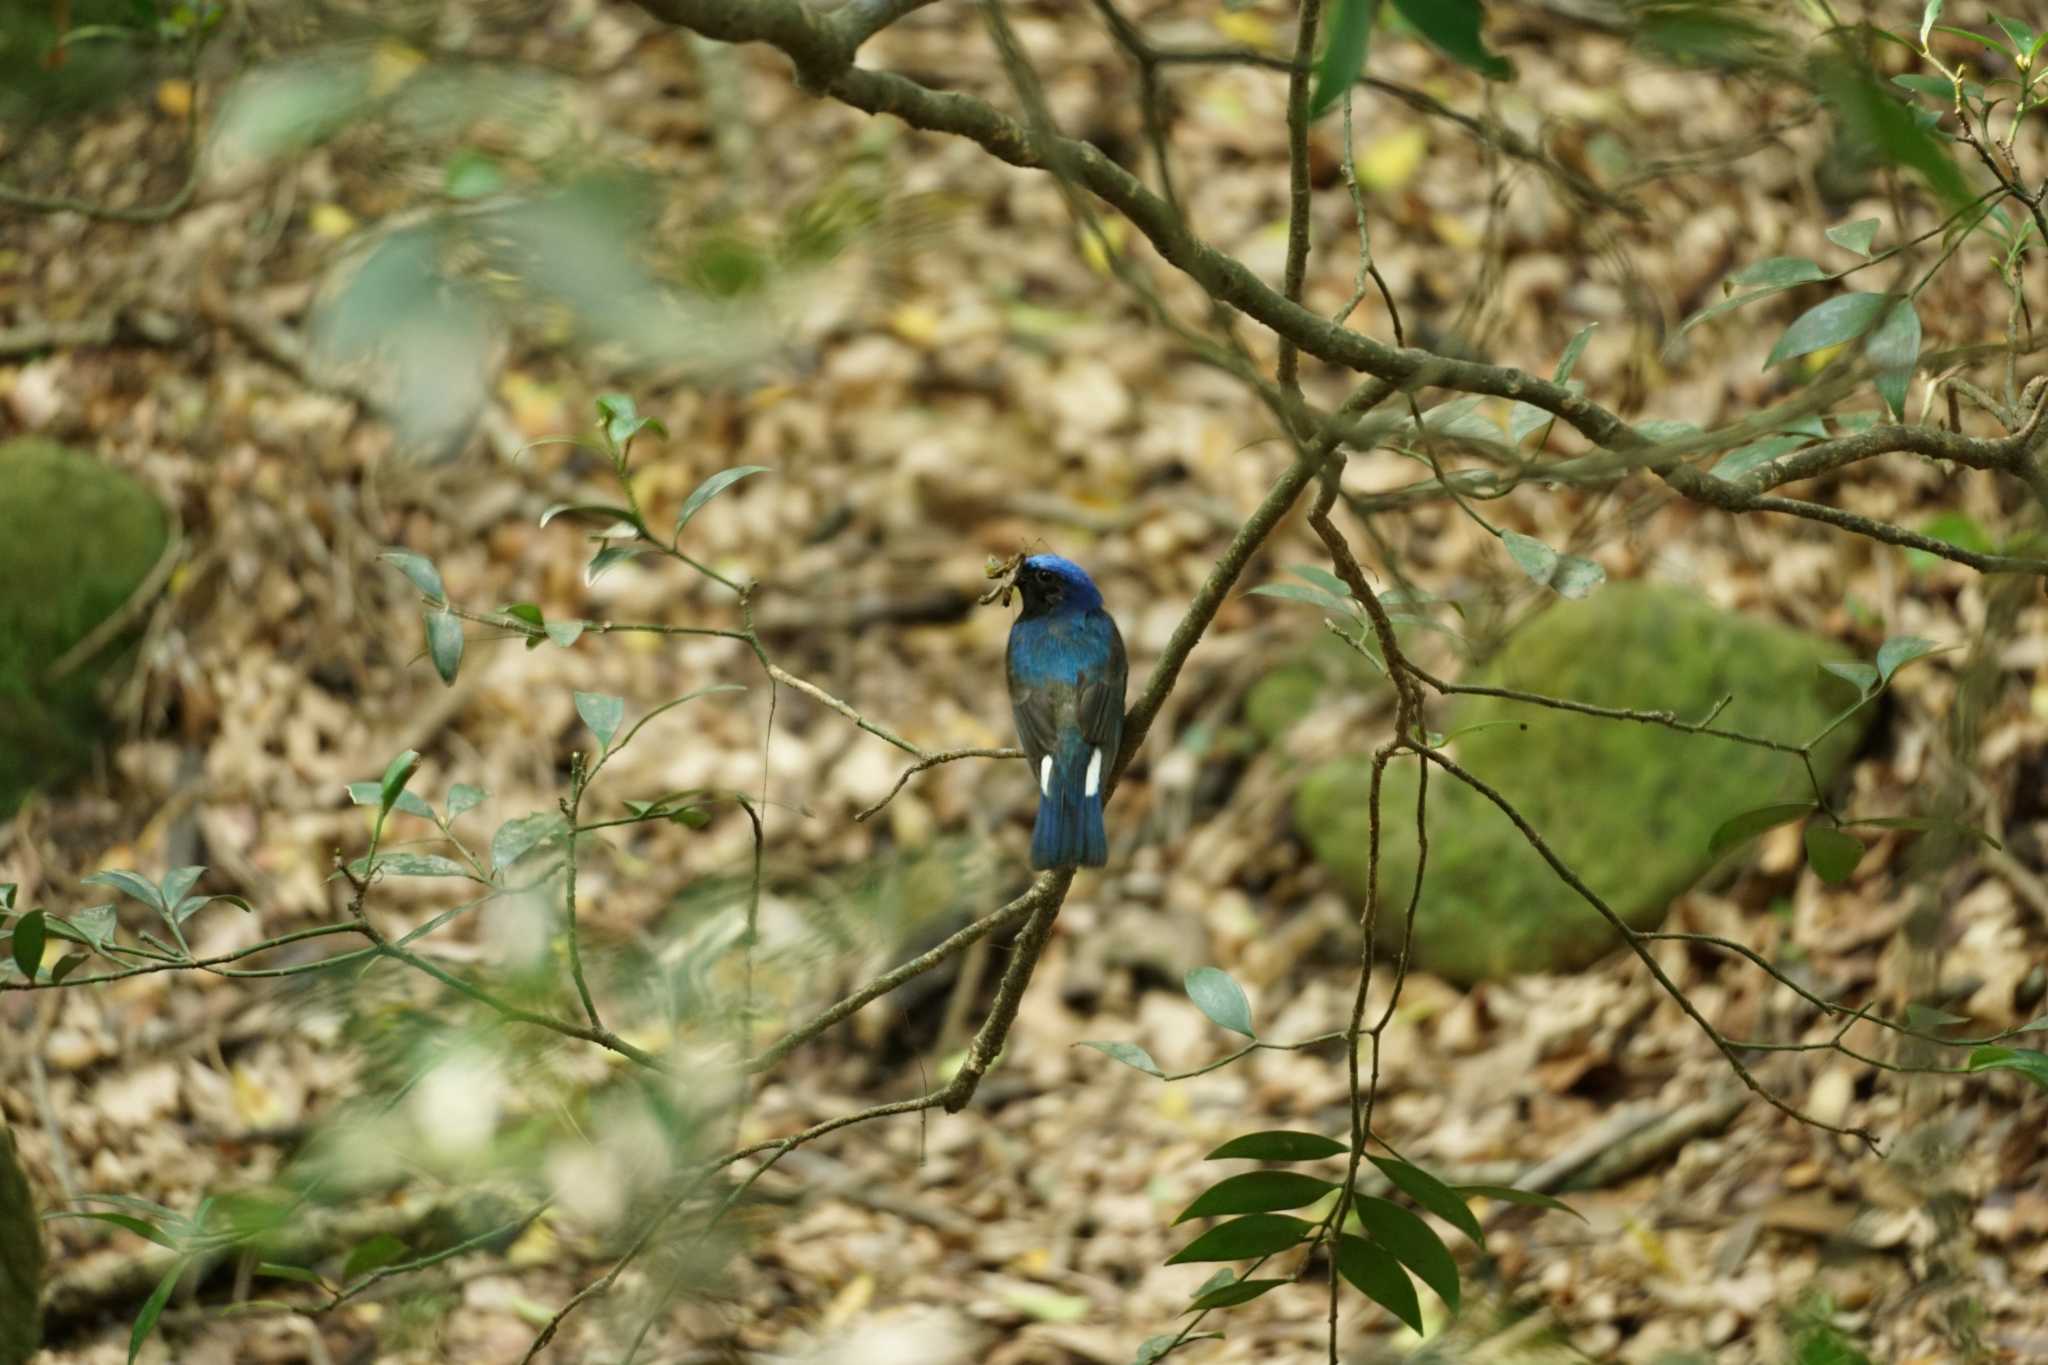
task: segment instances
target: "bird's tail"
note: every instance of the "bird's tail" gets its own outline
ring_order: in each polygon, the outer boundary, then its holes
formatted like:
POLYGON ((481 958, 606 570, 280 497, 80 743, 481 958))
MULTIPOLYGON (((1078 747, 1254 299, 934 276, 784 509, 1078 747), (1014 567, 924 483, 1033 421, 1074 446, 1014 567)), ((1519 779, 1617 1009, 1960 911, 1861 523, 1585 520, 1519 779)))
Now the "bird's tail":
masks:
POLYGON ((1107 756, 1093 746, 1081 746, 1078 751, 1055 756, 1050 781, 1045 784, 1033 832, 1030 862, 1035 870, 1067 866, 1103 866, 1108 856, 1101 792, 1107 756))

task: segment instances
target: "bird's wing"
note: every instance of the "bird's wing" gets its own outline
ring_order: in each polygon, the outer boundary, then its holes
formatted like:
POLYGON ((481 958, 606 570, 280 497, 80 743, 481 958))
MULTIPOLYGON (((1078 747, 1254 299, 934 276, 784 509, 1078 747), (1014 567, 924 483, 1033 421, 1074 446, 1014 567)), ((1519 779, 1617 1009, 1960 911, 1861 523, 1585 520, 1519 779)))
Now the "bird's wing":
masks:
POLYGON ((1013 634, 1008 669, 1014 718, 1022 745, 1035 774, 1043 756, 1055 750, 1057 738, 1057 720, 1052 689, 1042 686, 1026 686, 1020 683, 1015 671, 1015 638, 1013 634))
POLYGON ((1126 649, 1113 619, 1103 612, 1100 618, 1106 628, 1109 650, 1106 664, 1099 669, 1091 668, 1083 673, 1080 684, 1078 712, 1082 737, 1091 745, 1101 746, 1112 764, 1117 756, 1123 722, 1127 674, 1126 649))

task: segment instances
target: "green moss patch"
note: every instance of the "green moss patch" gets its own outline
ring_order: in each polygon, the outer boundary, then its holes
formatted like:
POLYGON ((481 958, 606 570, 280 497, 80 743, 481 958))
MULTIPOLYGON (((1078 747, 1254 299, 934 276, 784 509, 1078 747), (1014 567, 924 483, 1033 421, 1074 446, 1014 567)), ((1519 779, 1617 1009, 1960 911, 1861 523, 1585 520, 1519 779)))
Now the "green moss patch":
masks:
MULTIPOLYGON (((1566 862, 1633 927, 1660 923, 1670 902, 1713 867, 1707 840, 1727 817, 1773 800, 1799 800, 1811 791, 1796 757, 1643 724, 1583 717, 1502 699, 1468 697, 1434 709, 1431 724, 1453 735, 1456 761, 1505 795, 1566 862)), ((1780 740, 1803 743, 1854 698, 1848 686, 1819 669, 1840 647, 1745 615, 1726 613, 1679 589, 1634 584, 1614 586, 1582 602, 1559 602, 1517 633, 1469 682, 1520 689, 1612 707, 1671 711, 1683 718, 1703 718, 1723 696, 1734 695, 1717 725, 1780 740)), ((1433 769, 1429 784, 1429 859, 1415 931, 1414 963, 1461 982, 1584 967, 1616 946, 1612 929, 1547 866, 1500 811, 1476 793, 1433 769)), ((1294 821, 1318 859, 1362 902, 1367 874, 1369 759, 1362 755, 1331 761, 1312 772, 1295 798, 1294 821)), ((1400 918, 1414 884, 1415 760, 1405 759, 1389 767, 1384 788, 1381 943, 1398 948, 1400 918)), ((1837 772, 1869 723, 1868 707, 1823 744, 1814 765, 1824 782, 1837 772)))
POLYGON ((165 511, 142 485, 86 455, 34 437, 0 443, 0 819, 8 816, 29 789, 54 783, 77 771, 89 758, 105 724, 99 689, 123 658, 122 642, 116 640, 54 682, 51 667, 127 601, 162 555, 169 531, 165 511))

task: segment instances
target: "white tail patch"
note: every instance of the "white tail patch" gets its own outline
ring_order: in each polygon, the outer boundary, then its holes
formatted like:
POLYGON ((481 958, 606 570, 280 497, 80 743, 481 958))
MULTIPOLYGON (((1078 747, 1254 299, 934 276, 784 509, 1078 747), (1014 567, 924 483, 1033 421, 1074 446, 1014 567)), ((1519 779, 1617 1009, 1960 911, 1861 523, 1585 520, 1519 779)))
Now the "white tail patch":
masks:
POLYGON ((1084 780, 1084 797, 1092 798, 1098 795, 1100 789, 1103 763, 1103 749, 1099 746, 1092 748, 1084 780))
POLYGON ((1053 758, 1051 754, 1047 754, 1042 757, 1039 775, 1042 795, 1049 796, 1053 772, 1053 758))

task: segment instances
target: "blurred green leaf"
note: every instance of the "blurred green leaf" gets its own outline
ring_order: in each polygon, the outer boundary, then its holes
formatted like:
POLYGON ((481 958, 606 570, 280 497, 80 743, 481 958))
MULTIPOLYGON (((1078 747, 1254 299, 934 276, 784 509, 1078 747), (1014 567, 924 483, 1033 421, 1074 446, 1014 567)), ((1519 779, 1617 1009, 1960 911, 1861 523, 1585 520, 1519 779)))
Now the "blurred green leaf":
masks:
POLYGON ((1876 656, 1876 665, 1881 681, 1887 684, 1900 668, 1911 662, 1935 652, 1936 646, 1930 641, 1914 635, 1889 638, 1880 647, 1876 656))
POLYGON ((1804 840, 1808 864, 1822 881, 1831 885, 1838 885, 1848 881, 1866 851, 1861 841, 1833 826, 1814 824, 1805 831, 1804 840))
POLYGON ((152 1333, 171 1294, 183 1276, 189 1262, 185 1257, 179 1257, 165 1272, 139 1311, 132 1325, 127 1355, 128 1365, 133 1365, 142 1346, 152 1333))
POLYGON ((541 811, 508 820, 502 824, 494 834, 491 843, 492 864, 497 873, 502 873, 536 847, 560 837, 567 829, 559 812, 541 811))
POLYGON ((1145 1049, 1137 1045, 1119 1041, 1083 1041, 1079 1045, 1096 1050, 1120 1062, 1153 1076, 1163 1078, 1163 1071, 1145 1049))
POLYGON ((448 794, 448 820, 452 823, 456 818, 481 804, 487 797, 487 793, 482 789, 470 784, 457 783, 450 787, 448 794))
POLYGON ((346 1259, 342 1272, 343 1280, 352 1281, 398 1261, 406 1252, 406 1244, 391 1234, 381 1232, 353 1248, 346 1259))
POLYGON ((1876 668, 1870 664, 1861 661, 1839 660, 1822 661, 1820 666, 1823 670, 1848 682, 1858 689, 1859 695, 1867 697, 1876 690, 1882 680, 1876 668))
POLYGON ((1973 1049, 1966 1064, 1968 1070, 1975 1072, 1990 1070, 2012 1070, 2026 1076, 2044 1089, 2048 1089, 2048 1054, 2038 1050, 2014 1048, 1997 1045, 1988 1045, 1973 1049))
POLYGON ((494 158, 474 148, 463 148, 451 158, 446 168, 444 179, 444 192, 455 200, 471 200, 484 198, 502 191, 507 182, 502 168, 494 158))
POLYGON ((1568 599, 1579 599, 1588 596, 1605 581, 1605 570, 1596 562, 1577 556, 1561 554, 1541 541, 1514 531, 1502 531, 1501 540, 1513 560, 1529 578, 1568 599))
POLYGON ((1393 0, 1395 8, 1406 21, 1431 44, 1448 56, 1490 80, 1503 81, 1513 78, 1514 68, 1510 62, 1486 48, 1482 34, 1482 12, 1479 0, 1393 0))
POLYGON ((391 758, 379 781, 379 802, 380 812, 387 812, 397 805, 400 795, 419 767, 421 756, 417 750, 408 749, 391 758))
POLYGON ((1342 616, 1355 616, 1358 610, 1347 597, 1339 597, 1320 588, 1285 582, 1278 582, 1258 585, 1247 590, 1247 595, 1260 595, 1315 605, 1342 616))
POLYGON ((1860 256, 1868 257, 1881 220, 1873 217, 1853 221, 1828 228, 1824 234, 1830 241, 1860 256))
POLYGON ((1812 802, 1774 804, 1750 809, 1732 816, 1716 829, 1710 837, 1708 852, 1717 855, 1768 830, 1806 817, 1819 809, 1812 802))
POLYGON ((392 876, 471 878, 470 870, 455 860, 439 855, 403 852, 377 854, 374 861, 367 857, 356 859, 349 864, 349 870, 360 879, 377 872, 392 876))
POLYGON ((1322 52, 1316 63, 1314 83, 1309 106, 1310 118, 1318 117, 1339 102, 1343 94, 1364 72, 1367 65, 1376 0, 1336 0, 1329 13, 1322 52))

